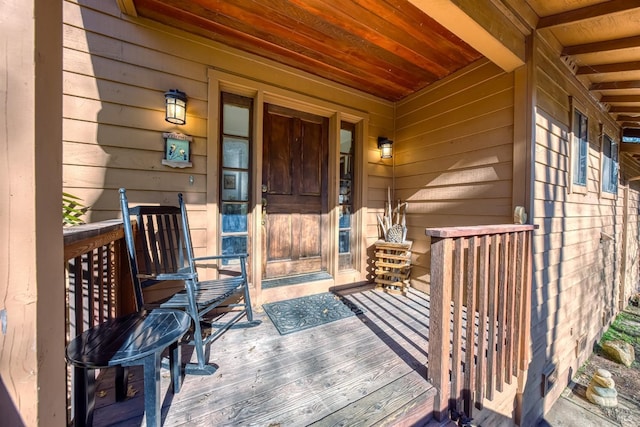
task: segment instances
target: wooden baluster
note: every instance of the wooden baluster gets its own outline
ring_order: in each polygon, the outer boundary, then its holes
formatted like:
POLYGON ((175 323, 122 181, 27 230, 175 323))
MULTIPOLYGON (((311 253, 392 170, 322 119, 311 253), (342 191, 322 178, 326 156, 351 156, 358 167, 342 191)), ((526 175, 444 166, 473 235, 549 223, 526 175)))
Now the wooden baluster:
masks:
POLYGON ((466 287, 466 305, 467 309, 465 361, 464 398, 465 403, 464 408, 466 414, 471 417, 473 412, 474 400, 475 377, 476 377, 475 345, 476 329, 475 325, 476 317, 476 305, 477 267, 478 258, 477 251, 478 239, 472 236, 468 241, 468 252, 465 283, 466 287))
POLYGON ((493 400, 495 386, 496 338, 497 288, 498 266, 499 261, 498 257, 499 241, 499 236, 495 234, 490 237, 491 242, 490 246, 489 261, 489 275, 488 298, 487 302, 488 308, 488 319, 487 326, 488 330, 487 345, 487 366, 486 389, 486 396, 488 400, 493 400))
POLYGON ((452 285, 453 289, 453 335, 451 359, 451 398, 455 402, 454 408, 458 413, 461 409, 461 392, 464 379, 462 369, 462 345, 463 311, 463 288, 464 266, 464 258, 465 238, 457 238, 455 241, 455 249, 453 253, 453 281, 452 285))
POLYGON ((509 261, 507 272, 507 300, 506 337, 505 372, 505 379, 508 385, 512 384, 512 379, 514 375, 513 371, 515 346, 518 344, 514 337, 516 318, 515 314, 516 310, 515 303, 516 305, 515 293, 517 286, 516 277, 515 260, 517 252, 517 245, 518 233, 509 233, 508 255, 509 261))
POLYGON ((507 273, 509 261, 508 254, 509 234, 501 234, 500 238, 498 274, 498 289, 497 293, 498 297, 497 306, 497 325, 498 329, 497 334, 496 369, 496 390, 502 393, 504 384, 505 370, 505 330, 506 326, 507 310, 506 304, 507 300, 507 273))
POLYGON ((485 355, 486 349, 487 303, 489 272, 489 236, 483 236, 480 238, 479 253, 479 273, 478 296, 478 329, 477 350, 476 373, 476 391, 475 400, 476 408, 482 410, 485 393, 486 367, 485 355))

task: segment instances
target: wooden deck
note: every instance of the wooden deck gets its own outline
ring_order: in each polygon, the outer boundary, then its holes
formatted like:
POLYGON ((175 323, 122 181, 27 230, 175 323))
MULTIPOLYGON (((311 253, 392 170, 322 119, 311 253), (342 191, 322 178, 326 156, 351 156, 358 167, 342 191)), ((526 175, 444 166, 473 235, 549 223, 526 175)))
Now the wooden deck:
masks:
MULTIPOLYGON (((213 376, 186 376, 182 391, 175 395, 168 393, 169 373, 163 369, 161 390, 163 394, 163 426, 237 426, 420 425, 425 424, 432 416, 435 389, 426 379, 429 309, 428 296, 412 289, 405 296, 383 293, 368 286, 341 292, 345 297, 365 310, 363 314, 285 336, 279 334, 266 314, 260 310, 256 315, 263 323, 255 328, 229 330, 212 345, 209 361, 220 367, 213 376)), ((123 402, 114 402, 112 370, 102 373, 96 384, 96 405, 94 426, 139 426, 144 424, 142 372, 131 368, 129 398, 123 402)))

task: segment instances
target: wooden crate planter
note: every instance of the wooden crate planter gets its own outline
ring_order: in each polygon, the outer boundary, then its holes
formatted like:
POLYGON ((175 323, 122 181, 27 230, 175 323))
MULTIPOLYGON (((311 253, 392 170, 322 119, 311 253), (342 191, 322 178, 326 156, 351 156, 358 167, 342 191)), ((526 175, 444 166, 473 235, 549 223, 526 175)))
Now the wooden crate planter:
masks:
POLYGON ((376 250, 375 251, 376 260, 375 279, 376 287, 388 292, 405 294, 405 288, 409 287, 411 247, 413 243, 408 241, 401 243, 396 243, 380 240, 375 243, 376 250))

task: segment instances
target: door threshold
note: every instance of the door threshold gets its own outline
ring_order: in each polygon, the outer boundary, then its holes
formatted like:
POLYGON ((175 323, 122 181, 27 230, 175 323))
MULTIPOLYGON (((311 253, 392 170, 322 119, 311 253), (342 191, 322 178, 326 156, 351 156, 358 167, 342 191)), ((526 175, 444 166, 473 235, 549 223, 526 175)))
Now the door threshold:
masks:
POLYGON ((308 282, 331 279, 333 278, 330 274, 324 271, 319 272, 299 275, 286 276, 270 279, 262 279, 262 289, 266 289, 299 284, 308 282))

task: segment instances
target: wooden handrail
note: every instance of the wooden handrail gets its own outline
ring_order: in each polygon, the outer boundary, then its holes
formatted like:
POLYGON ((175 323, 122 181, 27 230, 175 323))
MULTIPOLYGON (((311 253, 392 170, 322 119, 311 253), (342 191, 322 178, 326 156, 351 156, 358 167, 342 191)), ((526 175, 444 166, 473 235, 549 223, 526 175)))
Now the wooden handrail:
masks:
POLYGON ((428 377, 438 392, 435 405, 435 416, 439 421, 447 418, 451 410, 471 416, 474 407, 482 409, 484 397, 492 401, 495 391, 502 391, 505 382, 510 385, 515 375, 519 381, 518 393, 522 393, 522 388, 529 364, 529 342, 531 267, 531 237, 536 225, 504 225, 434 228, 426 229, 426 235, 431 237, 431 273, 428 377))

